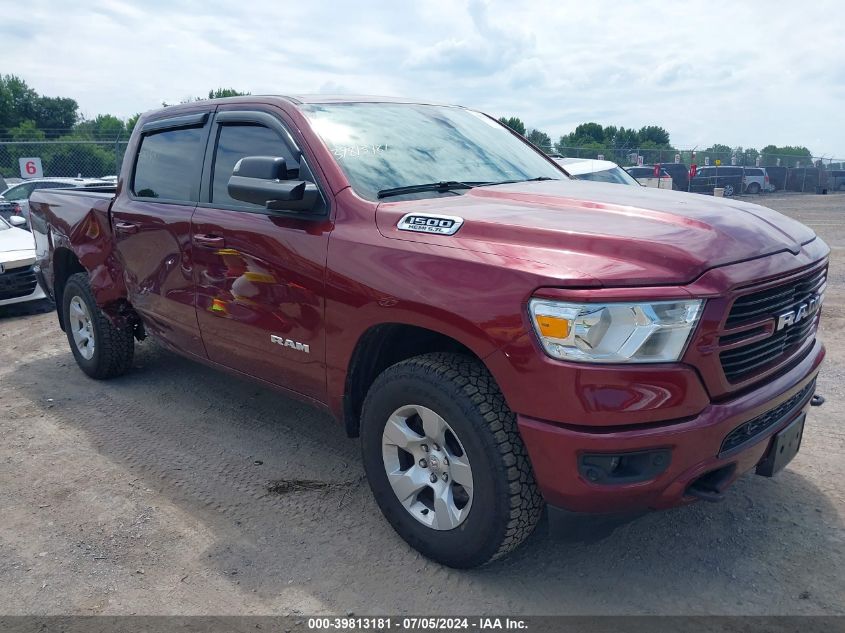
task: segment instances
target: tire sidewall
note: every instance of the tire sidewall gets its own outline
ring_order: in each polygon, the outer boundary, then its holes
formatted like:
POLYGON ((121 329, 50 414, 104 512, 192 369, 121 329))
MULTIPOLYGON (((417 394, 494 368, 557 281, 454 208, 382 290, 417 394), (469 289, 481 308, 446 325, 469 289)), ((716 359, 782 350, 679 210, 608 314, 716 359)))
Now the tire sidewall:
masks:
POLYGON ((487 561, 496 551, 504 535, 509 514, 506 476, 502 464, 497 463, 498 449, 481 415, 473 406, 468 396, 446 379, 435 380, 429 375, 413 375, 405 371, 399 376, 377 380, 365 404, 362 419, 361 437, 364 466, 371 487, 384 515, 398 533, 411 545, 429 557, 455 567, 474 566, 487 561), (386 422, 394 411, 405 405, 417 405, 429 408, 445 419, 460 440, 472 468, 473 480, 473 497, 469 515, 458 527, 448 531, 434 530, 415 519, 400 502, 389 483, 382 458, 382 435, 386 422))
POLYGON ((83 286, 76 279, 71 279, 64 288, 62 299, 62 306, 66 335, 72 352, 77 363, 86 374, 93 377, 98 377, 98 371, 102 364, 101 356, 104 352, 102 342, 103 338, 100 321, 97 317, 98 308, 93 302, 88 288, 83 286), (84 358, 79 351, 73 336, 69 308, 73 297, 79 297, 85 304, 91 317, 92 327, 94 334, 95 352, 91 359, 84 358))

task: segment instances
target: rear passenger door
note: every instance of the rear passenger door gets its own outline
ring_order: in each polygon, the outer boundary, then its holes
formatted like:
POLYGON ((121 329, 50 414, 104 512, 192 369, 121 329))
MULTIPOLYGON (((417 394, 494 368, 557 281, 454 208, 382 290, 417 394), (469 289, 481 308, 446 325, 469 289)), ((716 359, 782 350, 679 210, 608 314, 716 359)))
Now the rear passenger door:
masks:
POLYGON ((221 108, 216 115, 209 143, 201 200, 193 217, 192 228, 195 267, 197 318, 210 360, 318 400, 325 399, 324 273, 331 226, 325 197, 322 211, 313 219, 303 219, 230 198, 227 185, 237 161, 246 156, 285 157, 289 177, 320 183, 276 111, 242 111, 230 106, 221 108))
POLYGON ((194 303, 193 248, 190 238, 191 218, 198 200, 204 155, 210 127, 210 111, 205 111, 147 122, 143 127, 133 171, 122 184, 123 189, 112 207, 112 225, 118 254, 122 262, 130 302, 143 319, 146 328, 164 342, 172 345, 181 351, 202 357, 206 356, 199 331, 194 303))

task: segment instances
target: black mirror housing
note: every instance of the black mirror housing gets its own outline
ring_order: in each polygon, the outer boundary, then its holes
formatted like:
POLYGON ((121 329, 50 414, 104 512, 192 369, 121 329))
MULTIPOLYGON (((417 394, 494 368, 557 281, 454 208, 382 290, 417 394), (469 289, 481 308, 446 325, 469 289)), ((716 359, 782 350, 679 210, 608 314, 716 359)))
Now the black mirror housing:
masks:
POLYGON ((287 180, 287 161, 282 157, 256 156, 245 157, 238 161, 228 182, 227 188, 229 196, 233 199, 262 206, 271 211, 292 211, 302 213, 313 212, 320 201, 319 188, 313 183, 302 180, 287 180))
POLYGON ((266 180, 283 180, 287 179, 287 168, 286 159, 282 157, 260 156, 249 156, 241 159, 234 165, 233 175, 245 178, 252 178, 266 180))

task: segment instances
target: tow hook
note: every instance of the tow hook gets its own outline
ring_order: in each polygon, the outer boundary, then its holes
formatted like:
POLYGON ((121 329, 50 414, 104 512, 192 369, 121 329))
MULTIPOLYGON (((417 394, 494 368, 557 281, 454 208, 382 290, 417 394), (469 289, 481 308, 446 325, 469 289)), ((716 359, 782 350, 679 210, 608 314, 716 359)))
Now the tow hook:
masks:
POLYGON ((820 407, 825 403, 826 399, 819 394, 815 394, 810 401, 810 405, 813 407, 820 407))
POLYGON ((736 465, 730 464, 713 471, 707 473, 699 477, 690 484, 685 491, 685 495, 704 501, 715 503, 725 500, 725 489, 734 476, 736 465))

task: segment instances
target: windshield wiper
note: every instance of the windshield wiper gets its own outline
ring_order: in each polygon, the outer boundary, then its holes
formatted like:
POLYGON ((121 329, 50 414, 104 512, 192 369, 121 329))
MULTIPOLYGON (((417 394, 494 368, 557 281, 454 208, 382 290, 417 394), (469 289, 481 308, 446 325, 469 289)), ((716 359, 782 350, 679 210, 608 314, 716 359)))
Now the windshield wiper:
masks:
POLYGON ((484 183, 485 185, 490 186, 497 185, 518 183, 527 182, 536 182, 540 181, 557 180, 551 177, 543 176, 539 176, 539 177, 523 179, 518 179, 484 183))
POLYGON ((442 192, 447 192, 460 189, 469 189, 476 186, 490 184, 485 182, 470 182, 448 181, 389 188, 378 191, 377 198, 382 198, 415 193, 431 191, 442 192))
POLYGON ((544 176, 533 178, 508 180, 495 182, 485 181, 445 181, 391 188, 385 189, 378 191, 377 198, 382 198, 429 191, 434 191, 443 193, 461 189, 469 189, 481 186, 489 186, 525 182, 554 180, 553 178, 544 176))

